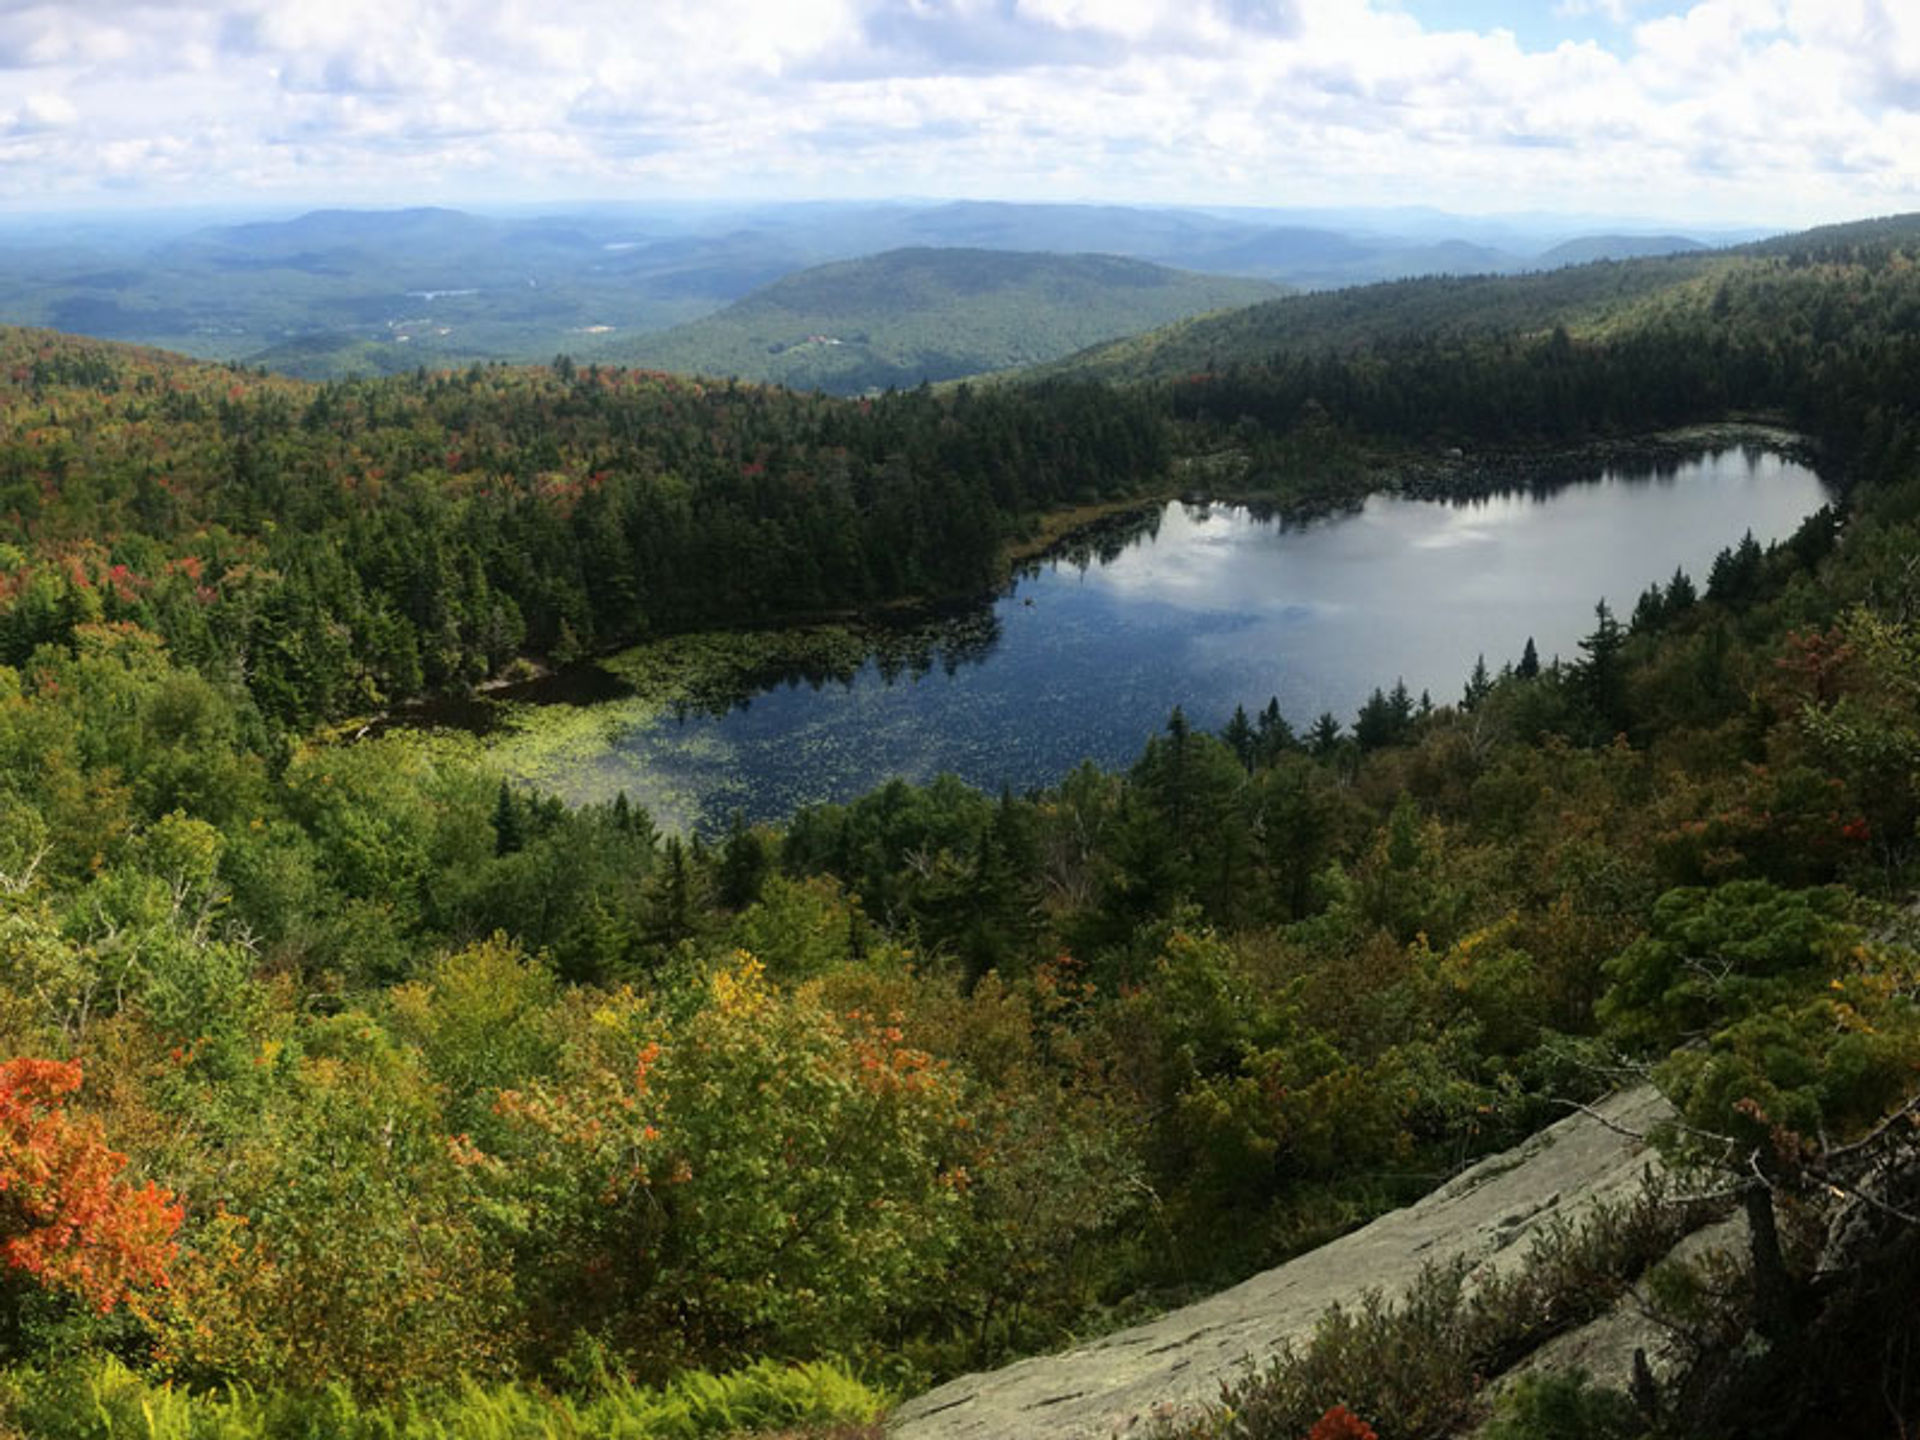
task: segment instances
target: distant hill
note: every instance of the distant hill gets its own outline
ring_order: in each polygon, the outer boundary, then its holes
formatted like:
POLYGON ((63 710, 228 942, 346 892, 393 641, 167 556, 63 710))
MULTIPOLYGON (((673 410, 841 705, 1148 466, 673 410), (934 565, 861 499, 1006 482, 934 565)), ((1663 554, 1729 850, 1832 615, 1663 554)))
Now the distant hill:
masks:
POLYGON ((719 307, 818 258, 788 237, 766 229, 687 233, 678 217, 591 214, 494 218, 434 207, 387 211, 319 210, 287 219, 205 227, 143 245, 134 240, 67 248, 0 244, 0 319, 173 348, 207 358, 240 359, 310 379, 448 366, 484 359, 545 360, 603 334, 661 330, 719 307))
MULTIPOLYGON (((45 326, 266 366, 307 378, 463 366, 473 360, 545 361, 562 352, 584 355, 701 318, 803 269, 909 248, 1114 255, 1216 276, 1263 279, 1298 289, 1333 289, 1405 277, 1512 273, 1579 260, 1685 248, 1697 243, 1676 235, 1638 236, 1596 220, 1451 216, 1417 211, 1218 210, 1114 205, 896 201, 847 203, 580 205, 553 214, 485 214, 430 207, 383 210, 323 209, 292 216, 216 224, 159 216, 61 228, 0 215, 0 322, 45 326)), ((1119 326, 1124 331, 1186 313, 1176 309, 1119 326)))
POLYGON ((787 277, 712 315, 660 335, 606 344, 582 356, 673 371, 736 377, 846 393, 918 384, 1045 361, 1112 337, 1163 325, 1170 320, 1272 298, 1283 290, 1270 282, 1195 274, 1110 255, 1063 255, 979 249, 910 248, 815 268, 787 277))
POLYGON ((1540 268, 1550 269, 1605 260, 1620 260, 1694 252, 1709 248, 1698 241, 1681 235, 1593 235, 1573 239, 1557 245, 1535 257, 1534 264, 1540 268))
POLYGON ((1162 378, 1263 361, 1278 353, 1344 348, 1406 336, 1432 337, 1463 333, 1523 333, 1556 325, 1595 331, 1649 299, 1685 287, 1703 285, 1740 262, 1732 251, 1702 251, 1681 255, 1583 265, 1523 274, 1428 277, 1289 297, 1222 314, 1197 318, 1103 344, 1037 369, 1036 375, 1064 374, 1118 380, 1162 378))

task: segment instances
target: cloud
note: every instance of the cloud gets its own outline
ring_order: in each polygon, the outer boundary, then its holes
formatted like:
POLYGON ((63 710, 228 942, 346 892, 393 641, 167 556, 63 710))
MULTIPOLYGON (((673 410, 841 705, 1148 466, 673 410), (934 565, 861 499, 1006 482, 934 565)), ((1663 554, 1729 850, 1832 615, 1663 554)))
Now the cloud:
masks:
POLYGON ((62 95, 42 93, 28 96, 15 111, 0 122, 0 127, 12 134, 32 134, 58 130, 75 124, 80 117, 77 108, 62 95))
POLYGON ((1646 0, 1558 0, 1569 30, 1558 45, 1524 45, 1510 32, 1426 28, 1394 0, 647 0, 110 0, 14 6, 0 0, 0 69, 17 99, 1 101, 0 204, 84 197, 109 185, 140 184, 152 198, 465 199, 547 193, 900 193, 1287 204, 1424 203, 1459 209, 1578 208, 1789 220, 1920 205, 1920 7, 1901 0, 1698 0, 1655 16, 1646 0), (1573 38, 1594 17, 1618 26, 1607 47, 1573 38))
POLYGON ((126 56, 134 49, 132 39, 121 27, 92 18, 84 8, 40 5, 0 13, 0 69, 35 69, 71 64, 109 64, 126 56))
POLYGON ((1552 11, 1557 18, 1576 19, 1594 16, 1618 25, 1626 25, 1637 11, 1645 7, 1647 0, 1557 0, 1552 11))
POLYGON ((1284 0, 1220 0, 1218 7, 1222 17, 1235 27, 1281 37, 1291 37, 1298 33, 1300 21, 1297 6, 1284 0))
POLYGON ((881 1, 860 14, 855 31, 801 72, 814 79, 847 80, 944 75, 983 75, 1050 67, 1108 67, 1124 61, 1130 49, 1121 35, 1072 13, 1056 18, 1018 0, 909 0, 903 4, 881 1))

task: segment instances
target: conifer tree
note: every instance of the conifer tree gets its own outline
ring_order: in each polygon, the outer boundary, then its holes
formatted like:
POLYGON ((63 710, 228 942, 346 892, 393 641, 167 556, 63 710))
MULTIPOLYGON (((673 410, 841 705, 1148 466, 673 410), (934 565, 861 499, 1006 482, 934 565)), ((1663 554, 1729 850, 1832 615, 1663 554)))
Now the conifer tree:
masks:
POLYGON ((1529 636, 1525 643, 1520 660, 1514 670, 1515 677, 1522 680, 1530 680, 1537 677, 1540 672, 1540 661, 1533 636, 1529 636))

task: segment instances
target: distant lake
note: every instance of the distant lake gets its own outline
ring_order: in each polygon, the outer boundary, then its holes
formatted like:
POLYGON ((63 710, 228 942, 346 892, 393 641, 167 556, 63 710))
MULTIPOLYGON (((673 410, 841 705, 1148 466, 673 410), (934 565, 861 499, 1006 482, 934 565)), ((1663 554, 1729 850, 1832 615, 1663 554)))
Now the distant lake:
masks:
MULTIPOLYGON (((728 714, 622 724, 614 701, 592 743, 528 772, 542 785, 579 802, 606 799, 623 788, 666 825, 717 830, 736 807, 751 820, 782 818, 804 804, 852 799, 896 776, 919 782, 949 770, 983 789, 1051 784, 1085 757, 1111 768, 1128 766, 1178 703, 1194 726, 1217 731, 1239 703, 1252 714, 1274 696, 1297 729, 1329 710, 1347 726, 1371 690, 1400 680, 1439 703, 1456 701, 1478 654, 1496 671, 1533 638, 1543 661, 1573 657, 1603 595, 1624 622, 1642 589, 1684 568, 1703 591, 1713 556, 1749 531, 1764 544, 1787 537, 1830 496, 1813 471, 1771 453, 1740 448, 1652 474, 1611 473, 1551 490, 1448 504, 1376 496, 1356 512, 1290 526, 1234 506, 1171 504, 1108 558, 1044 563, 1018 578, 967 647, 920 673, 886 673, 871 661, 846 683, 775 685, 728 714)), ((512 742, 498 753, 514 769, 512 742)))

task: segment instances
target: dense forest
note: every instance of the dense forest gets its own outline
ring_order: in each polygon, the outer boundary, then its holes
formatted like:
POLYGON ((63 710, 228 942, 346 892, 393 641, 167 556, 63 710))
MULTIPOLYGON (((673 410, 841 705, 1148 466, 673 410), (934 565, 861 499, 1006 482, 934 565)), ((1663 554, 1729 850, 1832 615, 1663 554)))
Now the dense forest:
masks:
POLYGON ((1194 314, 1245 306, 1284 292, 1271 282, 1188 272, 1106 254, 1065 255, 958 248, 909 248, 808 269, 782 278, 721 311, 665 332, 601 347, 603 359, 851 394, 936 382, 1053 359, 1118 335, 1137 333, 1194 314))
MULTIPOLYGON (((1919 231, 1891 226, 1718 260, 1598 313, 1578 308, 1595 275, 1531 276, 1526 323, 1441 323, 1459 282, 1381 286, 1367 339, 1250 347, 1125 387, 1073 377, 847 401, 565 362, 314 386, 41 331, 0 331, 0 1056, 0 1430, 36 1436, 689 1434, 871 1420, 886 1394, 1095 1330, 1242 1276, 1409 1198, 1630 1073, 1654 1072, 1683 1111, 1670 1148, 1764 1237, 1741 1276, 1668 1273, 1657 1290, 1698 1363, 1656 1407, 1584 1390, 1540 1394, 1588 1427, 1509 1433, 1814 1435, 1911 1425, 1914 1071, 1920 1056, 1912 896, 1920 802, 1919 231), (711 842, 665 833, 628 801, 573 810, 407 735, 331 740, 320 727, 416 694, 463 690, 521 664, 694 629, 979 595, 999 582, 1009 545, 1059 509, 1169 492, 1202 471, 1287 505, 1324 505, 1452 447, 1503 457, 1751 412, 1791 421, 1847 496, 1777 548, 1731 543, 1707 576, 1676 575, 1623 617, 1602 608, 1572 661, 1490 656, 1453 701, 1422 710, 1399 689, 1300 732, 1259 696, 1218 736, 1173 715, 1126 773, 1084 768, 1026 796, 903 784, 711 842)), ((1298 1367, 1258 1383, 1206 1432, 1292 1438, 1340 1404, 1384 1437, 1450 1434, 1478 1416, 1472 1380, 1518 1332, 1436 1312, 1457 1382, 1396 1389, 1392 1365, 1298 1367)))

